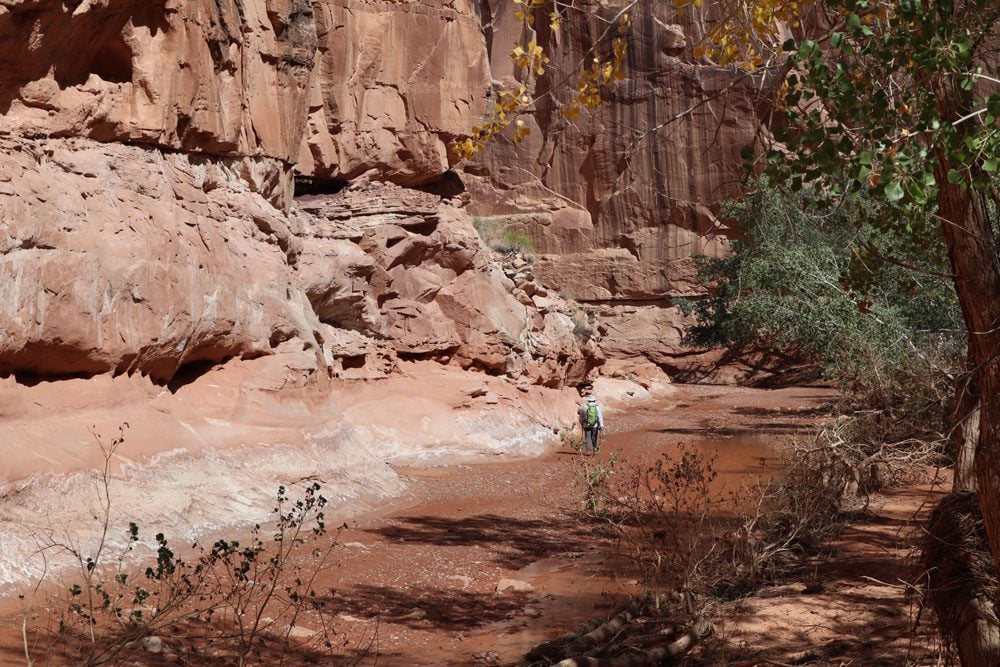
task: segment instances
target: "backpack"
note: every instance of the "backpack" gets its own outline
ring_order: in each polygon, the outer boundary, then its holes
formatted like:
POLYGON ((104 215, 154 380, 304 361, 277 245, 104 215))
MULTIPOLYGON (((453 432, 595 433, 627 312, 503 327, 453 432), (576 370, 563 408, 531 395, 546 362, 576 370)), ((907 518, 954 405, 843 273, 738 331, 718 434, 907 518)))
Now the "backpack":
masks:
POLYGON ((586 408, 584 419, 584 426, 589 428, 594 427, 597 423, 597 418, 598 414, 597 405, 594 403, 589 403, 586 408))

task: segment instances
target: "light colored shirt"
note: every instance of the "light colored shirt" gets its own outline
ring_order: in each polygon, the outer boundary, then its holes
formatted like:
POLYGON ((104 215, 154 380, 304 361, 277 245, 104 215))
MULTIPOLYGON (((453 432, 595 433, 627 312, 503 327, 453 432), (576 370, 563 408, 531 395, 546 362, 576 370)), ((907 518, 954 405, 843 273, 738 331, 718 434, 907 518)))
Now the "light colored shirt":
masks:
MULTIPOLYGON (((586 413, 590 402, 585 402, 580 406, 579 413, 579 420, 581 425, 585 425, 586 413)), ((603 429, 604 427, 604 423, 602 410, 599 404, 595 404, 597 408, 597 420, 596 427, 603 429)))

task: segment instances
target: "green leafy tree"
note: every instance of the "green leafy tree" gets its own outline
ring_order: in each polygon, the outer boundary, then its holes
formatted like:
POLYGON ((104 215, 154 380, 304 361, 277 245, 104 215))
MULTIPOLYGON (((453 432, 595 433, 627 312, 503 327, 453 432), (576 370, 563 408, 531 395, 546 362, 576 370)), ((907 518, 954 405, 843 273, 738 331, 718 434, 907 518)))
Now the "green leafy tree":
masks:
MULTIPOLYGON (((713 36, 723 60, 748 69, 763 59, 762 81, 777 91, 767 122, 777 142, 764 152, 767 171, 794 190, 810 184, 834 203, 863 191, 879 199, 896 213, 870 221, 873 228, 901 230, 917 245, 938 237, 944 241, 967 336, 967 376, 956 388, 956 434, 960 439, 955 488, 976 490, 995 567, 1000 570, 1000 355, 1000 254, 996 232, 997 191, 993 178, 1000 167, 1000 104, 997 43, 1000 36, 1000 3, 990 0, 817 0, 802 8, 799 24, 786 25, 780 50, 774 49, 776 32, 757 31, 751 23, 723 21, 713 36)), ((957 623, 952 629, 964 664, 1000 664, 1000 629, 992 612, 980 611, 983 591, 966 591, 958 581, 953 594, 964 596, 963 614, 974 621, 957 623)), ((723 0, 720 5, 744 8, 751 15, 768 0, 723 0)))
POLYGON ((832 200, 867 191, 896 212, 870 221, 876 229, 900 229, 918 243, 940 235, 947 247, 953 279, 968 334, 969 381, 964 389, 981 407, 981 433, 975 452, 975 478, 995 562, 1000 563, 1000 361, 994 351, 1000 349, 1000 264, 992 214, 998 196, 990 175, 998 169, 1000 96, 993 89, 998 61, 994 52, 1000 5, 994 2, 828 0, 813 4, 813 28, 784 41, 783 82, 776 100, 778 110, 773 119, 778 145, 767 151, 768 169, 795 189, 812 182, 832 200))
MULTIPOLYGON (((817 361, 826 375, 839 383, 866 409, 891 410, 906 402, 898 389, 915 376, 941 389, 963 349, 961 315, 950 280, 942 274, 948 261, 941 241, 920 247, 911 246, 912 237, 891 229, 881 230, 869 223, 891 213, 878 203, 861 196, 848 197, 834 209, 820 208, 811 190, 787 195, 761 181, 751 194, 726 206, 723 214, 737 223, 745 238, 734 242, 731 253, 720 259, 703 259, 701 275, 713 288, 711 296, 686 305, 699 321, 688 333, 695 343, 766 345, 777 351, 817 361)), ((944 405, 937 399, 920 406, 913 402, 914 414, 934 404, 936 410, 921 421, 940 433, 944 405)))

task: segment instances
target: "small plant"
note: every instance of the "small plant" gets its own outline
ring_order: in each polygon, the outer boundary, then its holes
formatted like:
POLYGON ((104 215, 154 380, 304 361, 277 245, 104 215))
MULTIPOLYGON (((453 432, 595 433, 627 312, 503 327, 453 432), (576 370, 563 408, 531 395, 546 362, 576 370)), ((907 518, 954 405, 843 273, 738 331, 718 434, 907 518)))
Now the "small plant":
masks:
MULTIPOLYGON (((278 488, 270 525, 254 525, 246 541, 219 539, 209 547, 192 544, 193 557, 182 557, 163 533, 155 534, 154 559, 141 574, 129 570, 128 563, 142 544, 140 526, 130 521, 121 548, 109 539, 112 502, 111 460, 124 441, 125 424, 108 446, 95 434, 105 460, 98 487, 102 530, 97 545, 87 552, 72 539, 56 540, 50 536, 41 553, 60 551, 69 554, 79 567, 79 578, 66 586, 55 633, 48 636, 48 651, 73 656, 74 664, 95 665, 107 663, 148 637, 166 632, 197 650, 199 646, 215 655, 228 654, 238 664, 281 664, 286 660, 292 630, 305 611, 321 611, 326 602, 314 590, 315 577, 327 565, 337 540, 323 539, 327 532, 324 510, 327 502, 318 483, 307 484, 297 499, 285 485, 278 488)), ((25 612, 23 639, 26 660, 32 664, 30 636, 43 641, 47 633, 39 628, 28 630, 30 602, 25 612)), ((331 649, 330 631, 322 620, 323 629, 309 642, 322 651, 331 649)))
POLYGON ((566 296, 562 296, 567 303, 567 313, 574 325, 573 334, 581 343, 585 343, 593 337, 595 330, 590 313, 576 301, 566 296))
POLYGON ((713 512, 721 506, 721 499, 711 487, 715 479, 714 458, 689 445, 681 444, 674 456, 665 455, 649 466, 633 467, 615 491, 615 513, 619 518, 619 531, 648 588, 654 592, 689 592, 695 588, 699 567, 714 547, 711 539, 704 539, 711 533, 706 524, 713 520, 713 512))
POLYGON ((493 250, 506 254, 510 254, 517 253, 526 254, 534 251, 534 245, 532 240, 526 233, 513 229, 504 229, 500 234, 499 240, 490 245, 493 250))
POLYGON ((476 216, 471 220, 480 237, 489 248, 504 255, 525 254, 534 252, 534 243, 526 232, 504 225, 498 220, 476 216))
POLYGON ((573 428, 565 428, 560 431, 559 436, 561 444, 569 447, 579 454, 582 450, 584 440, 582 435, 578 433, 577 429, 573 428))
POLYGON ((584 488, 585 497, 584 504, 584 512, 587 517, 603 522, 613 520, 613 508, 615 504, 611 494, 611 482, 614 477, 620 459, 616 453, 612 453, 605 462, 595 457, 582 457, 580 467, 578 471, 578 477, 584 488))

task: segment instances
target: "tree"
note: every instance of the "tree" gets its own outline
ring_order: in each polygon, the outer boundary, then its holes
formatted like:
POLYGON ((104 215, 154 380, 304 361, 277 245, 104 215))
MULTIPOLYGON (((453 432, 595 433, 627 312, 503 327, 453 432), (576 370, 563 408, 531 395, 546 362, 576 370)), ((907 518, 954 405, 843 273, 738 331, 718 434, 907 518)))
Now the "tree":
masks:
POLYGON ((1000 165, 999 95, 990 90, 997 64, 994 51, 1000 6, 984 1, 965 2, 904 0, 884 3, 828 0, 813 6, 813 28, 785 41, 785 75, 771 120, 778 146, 767 152, 769 171, 788 178, 793 189, 810 182, 822 188, 833 202, 846 194, 866 191, 894 207, 896 214, 881 218, 874 224, 901 228, 918 242, 939 233, 947 245, 955 286, 968 332, 969 390, 981 403, 981 436, 976 450, 975 469, 980 501, 995 562, 1000 566, 1000 363, 1000 264, 993 220, 998 195, 991 177, 1000 165))
POLYGON ((892 440, 918 439, 940 442, 948 429, 949 389, 964 348, 961 317, 952 283, 945 275, 947 259, 942 241, 913 246, 911 236, 898 229, 877 229, 873 223, 886 217, 886 205, 862 195, 846 196, 833 211, 821 205, 810 187, 793 194, 777 189, 762 178, 752 183, 750 193, 723 206, 722 216, 737 223, 743 237, 732 242, 730 254, 718 259, 702 258, 700 280, 713 288, 707 297, 679 304, 698 319, 686 334, 693 344, 769 346, 776 354, 788 354, 817 364, 824 375, 840 384, 847 402, 862 409, 873 425, 883 421, 894 426, 875 431, 892 440))
MULTIPOLYGON (((808 184, 825 193, 832 206, 855 193, 866 192, 890 206, 894 212, 873 222, 877 227, 900 229, 918 245, 939 236, 946 243, 953 281, 967 332, 967 380, 956 387, 960 433, 979 440, 959 449, 962 455, 974 450, 974 483, 961 475, 966 468, 959 456, 957 486, 975 487, 995 568, 1000 572, 1000 252, 997 233, 998 192, 994 177, 1000 166, 1000 103, 997 48, 1000 43, 1000 3, 984 0, 818 0, 807 7, 798 7, 800 24, 785 33, 780 51, 766 51, 779 31, 758 31, 752 20, 722 20, 707 52, 735 66, 763 67, 777 86, 772 112, 765 122, 774 132, 775 145, 765 147, 766 170, 796 190, 808 184)), ((983 592, 958 588, 952 596, 964 597, 963 612, 953 628, 964 664, 1000 664, 1000 632, 994 612, 982 602, 983 592), (972 625, 982 630, 965 633, 972 625)), ((752 0, 730 16, 757 17, 763 4, 775 0, 752 0)))
MULTIPOLYGON (((1000 571, 1000 252, 996 217, 1000 195, 994 178, 1000 170, 1000 57, 1000 1, 983 0, 717 0, 701 10, 713 18, 708 40, 696 49, 694 56, 739 69, 758 80, 760 90, 773 95, 763 126, 772 132, 775 143, 747 149, 746 158, 794 190, 810 184, 835 207, 842 198, 862 191, 880 199, 893 211, 871 224, 901 230, 917 245, 938 236, 946 243, 951 272, 967 332, 967 381, 958 386, 959 422, 969 422, 962 432, 976 438, 973 474, 994 563, 1000 571), (978 411, 979 429, 971 427, 978 411)), ((671 0, 679 11, 696 9, 701 0, 671 0)), ((510 116, 530 107, 529 99, 502 111, 510 116)), ((529 64, 544 61, 544 53, 532 48, 529 64)), ((546 0, 530 0, 529 10, 546 5, 546 0)))

